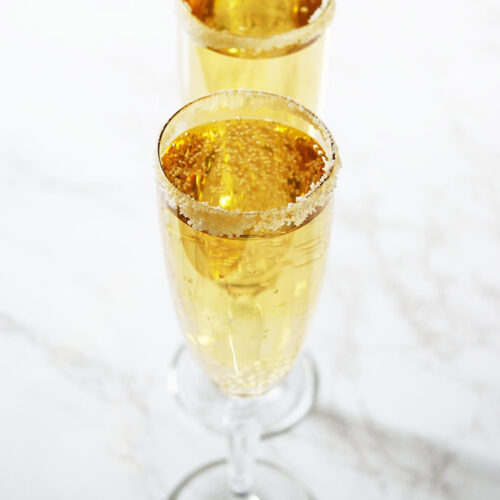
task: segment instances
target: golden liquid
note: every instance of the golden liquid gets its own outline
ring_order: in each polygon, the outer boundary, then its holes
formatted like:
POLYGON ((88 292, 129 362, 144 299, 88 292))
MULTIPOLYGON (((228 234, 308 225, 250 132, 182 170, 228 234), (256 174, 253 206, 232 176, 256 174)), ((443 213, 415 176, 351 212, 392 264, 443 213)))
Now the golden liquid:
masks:
MULTIPOLYGON (((264 56, 256 58, 249 55, 246 50, 238 47, 214 48, 203 46, 183 33, 180 40, 182 68, 181 75, 184 98, 189 101, 215 91, 229 89, 250 89, 274 92, 295 99, 311 109, 316 109, 319 97, 323 60, 324 40, 320 33, 313 43, 288 47, 285 53, 281 50, 266 52, 264 56)), ((247 37, 270 37, 274 35, 288 32, 307 24, 312 16, 321 6, 321 0, 185 0, 190 6, 194 15, 209 28, 247 37)))
POLYGON ((184 0, 191 8, 192 13, 201 21, 211 28, 245 36, 260 37, 283 33, 308 24, 311 17, 321 6, 321 0, 268 0, 264 1, 254 0, 184 0))
MULTIPOLYGON (((282 229, 273 233, 229 238, 216 236, 193 229, 184 218, 165 206, 161 212, 162 230, 173 292, 181 325, 191 349, 211 378, 226 392, 244 396, 261 394, 280 381, 291 367, 301 347, 310 315, 322 281, 326 248, 329 234, 330 210, 329 205, 309 218, 300 228, 282 229)), ((211 123, 185 132, 170 144, 162 159, 162 167, 165 174, 174 185, 195 199, 233 211, 263 210, 286 205, 307 192, 312 182, 316 182, 323 172, 324 151, 312 138, 300 131, 274 122, 238 119, 211 123)))

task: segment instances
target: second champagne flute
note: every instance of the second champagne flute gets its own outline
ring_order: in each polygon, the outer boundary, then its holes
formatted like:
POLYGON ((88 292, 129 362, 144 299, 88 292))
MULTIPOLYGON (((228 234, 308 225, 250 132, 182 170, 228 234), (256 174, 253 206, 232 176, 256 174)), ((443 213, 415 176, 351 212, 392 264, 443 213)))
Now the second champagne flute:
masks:
POLYGON ((182 96, 185 102, 195 99, 212 92, 229 89, 249 89, 273 92, 294 99, 316 112, 319 101, 324 63, 325 31, 333 17, 334 0, 201 0, 176 0, 179 20, 179 69, 182 96))

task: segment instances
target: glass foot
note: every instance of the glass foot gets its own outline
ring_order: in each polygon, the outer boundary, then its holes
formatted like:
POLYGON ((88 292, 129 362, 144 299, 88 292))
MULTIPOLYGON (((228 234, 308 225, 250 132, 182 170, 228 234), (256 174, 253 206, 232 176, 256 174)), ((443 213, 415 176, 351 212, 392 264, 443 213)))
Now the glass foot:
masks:
POLYGON ((209 464, 198 469, 185 478, 166 500, 285 500, 315 500, 314 496, 309 492, 293 477, 272 463, 259 460, 255 465, 252 493, 247 495, 233 495, 228 492, 227 481, 227 472, 226 461, 220 460, 209 464))
MULTIPOLYGON (((255 416, 262 430, 262 438, 268 438, 287 431, 303 419, 315 405, 318 385, 317 371, 313 360, 308 354, 303 354, 296 362, 294 366, 282 383, 265 394, 256 399, 255 416)), ((183 345, 175 356, 170 367, 168 376, 169 390, 176 398, 179 404, 212 431, 222 434, 226 434, 223 419, 228 403, 228 396, 218 389, 202 372, 183 345)))

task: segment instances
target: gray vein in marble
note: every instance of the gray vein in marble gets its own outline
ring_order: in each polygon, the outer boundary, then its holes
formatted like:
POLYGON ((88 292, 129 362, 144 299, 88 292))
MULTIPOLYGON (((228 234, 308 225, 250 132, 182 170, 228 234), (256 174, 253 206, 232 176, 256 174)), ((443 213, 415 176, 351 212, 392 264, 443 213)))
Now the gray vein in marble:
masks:
POLYGON ((359 471, 362 476, 371 476, 374 482, 378 482, 380 491, 384 491, 384 482, 389 478, 415 494, 414 498, 424 498, 426 494, 436 494, 442 500, 471 500, 457 488, 457 477, 463 479, 467 478, 473 483, 490 484, 490 496, 482 498, 494 500, 497 488, 500 488, 500 467, 495 463, 485 461, 478 458, 464 457, 449 449, 446 445, 433 442, 423 437, 387 429, 372 421, 366 413, 361 419, 346 416, 328 407, 320 407, 314 411, 308 420, 293 432, 294 439, 303 441, 303 445, 312 446, 335 453, 339 465, 347 462, 359 471))
MULTIPOLYGON (((33 328, 18 321, 10 315, 0 312, 0 334, 25 341, 32 347, 40 352, 50 365, 56 367, 67 380, 71 380, 79 389, 89 393, 101 400, 101 404, 106 406, 124 402, 128 412, 133 412, 139 419, 141 423, 138 427, 145 436, 141 440, 151 441, 153 433, 152 423, 159 415, 153 415, 151 403, 147 398, 152 388, 158 387, 159 380, 148 380, 141 382, 136 377, 114 370, 106 363, 95 357, 90 358, 74 348, 59 345, 42 338, 33 328)), ((140 470, 148 479, 148 497, 152 499, 157 498, 157 492, 166 490, 158 464, 148 454, 148 447, 135 443, 132 434, 123 438, 123 448, 109 450, 129 467, 140 470)), ((80 409, 76 414, 81 418, 85 416, 80 409)), ((166 385, 165 383, 165 398, 167 398, 166 385)), ((71 410, 71 406, 66 407, 71 410)))

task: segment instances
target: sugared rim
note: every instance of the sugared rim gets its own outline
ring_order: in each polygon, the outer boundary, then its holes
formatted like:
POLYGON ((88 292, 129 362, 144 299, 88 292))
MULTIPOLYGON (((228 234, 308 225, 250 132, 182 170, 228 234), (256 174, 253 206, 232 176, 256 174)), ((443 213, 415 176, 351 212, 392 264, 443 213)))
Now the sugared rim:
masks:
POLYGON ((259 233, 276 231, 282 227, 291 226, 299 226, 306 221, 308 217, 327 202, 335 186, 337 173, 341 166, 337 146, 328 128, 314 113, 299 103, 287 97, 267 92, 241 89, 220 91, 202 97, 190 102, 177 111, 166 123, 162 129, 158 140, 156 169, 158 182, 171 208, 179 210, 181 214, 187 218, 189 224, 195 229, 205 231, 216 236, 238 236, 252 230, 259 233), (176 119, 198 103, 214 99, 223 96, 229 97, 238 95, 279 100, 302 115, 321 133, 326 145, 325 152, 326 158, 323 174, 319 180, 311 185, 307 193, 285 206, 259 211, 250 211, 228 210, 218 206, 212 206, 203 201, 198 201, 183 192, 171 183, 161 167, 161 148, 163 135, 176 119))
POLYGON ((230 32, 209 27, 193 14, 190 5, 184 0, 176 0, 179 8, 180 17, 190 35, 203 45, 211 49, 232 55, 226 49, 235 48, 244 52, 244 57, 263 57, 267 54, 277 55, 293 51, 292 48, 307 46, 321 35, 328 26, 333 17, 335 6, 335 0, 323 0, 321 7, 314 12, 308 24, 285 32, 263 37, 255 37, 236 34, 230 32))

